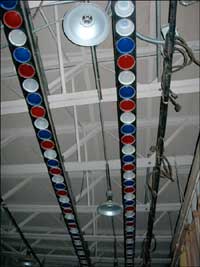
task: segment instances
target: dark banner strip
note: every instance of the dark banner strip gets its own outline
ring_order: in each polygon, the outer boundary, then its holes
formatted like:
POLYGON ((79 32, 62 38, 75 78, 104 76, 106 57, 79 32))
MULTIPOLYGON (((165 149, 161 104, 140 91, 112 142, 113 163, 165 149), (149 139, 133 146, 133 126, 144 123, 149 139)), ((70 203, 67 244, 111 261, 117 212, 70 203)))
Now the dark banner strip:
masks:
POLYGON ((91 266, 91 263, 87 246, 83 238, 76 213, 74 201, 69 178, 67 173, 65 170, 53 123, 48 105, 46 93, 48 88, 37 46, 35 41, 36 37, 32 33, 32 23, 30 15, 30 11, 28 5, 28 1, 10 1, 1 1, 0 6, 1 18, 11 54, 26 103, 35 132, 48 172, 52 185, 66 225, 70 235, 77 256, 81 266, 91 266))
POLYGON ((135 246, 136 216, 136 107, 136 37, 136 23, 135 1, 112 1, 112 15, 113 37, 114 56, 116 77, 117 101, 118 118, 120 145, 121 171, 122 195, 122 200, 124 211, 124 243, 125 265, 126 267, 133 266, 134 262, 135 246))

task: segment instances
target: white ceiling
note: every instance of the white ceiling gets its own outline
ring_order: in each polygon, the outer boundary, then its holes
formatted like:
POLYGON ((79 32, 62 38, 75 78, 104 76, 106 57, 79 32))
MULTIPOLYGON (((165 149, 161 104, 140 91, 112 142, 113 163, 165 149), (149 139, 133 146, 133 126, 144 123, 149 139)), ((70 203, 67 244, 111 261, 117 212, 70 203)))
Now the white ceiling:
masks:
MULTIPOLYGON (((84 180, 83 195, 77 205, 77 209, 81 227, 85 229, 85 238, 88 242, 94 262, 98 262, 95 266, 110 266, 113 256, 112 252, 111 223, 107 218, 101 217, 96 218, 96 206, 105 200, 105 173, 103 161, 102 139, 99 127, 99 114, 90 54, 89 49, 78 47, 69 42, 65 37, 61 29, 61 45, 66 57, 63 57, 66 75, 65 80, 67 92, 63 97, 60 82, 55 80, 60 77, 57 45, 48 27, 38 30, 46 23, 39 11, 33 21, 37 33, 39 47, 49 87, 48 97, 57 134, 62 153, 64 153, 66 165, 72 185, 74 196, 78 196, 81 188, 83 170, 88 170, 88 178, 84 180), (78 162, 74 120, 74 104, 76 104, 79 132, 81 162, 78 162), (72 88, 72 78, 75 83, 75 94, 72 88), (101 265, 107 260, 107 265, 101 265)), ((21 92, 8 47, 1 49, 1 143, 2 177, 1 181, 2 195, 28 239, 33 245, 35 252, 41 255, 46 255, 48 266, 77 266, 77 261, 69 237, 60 214, 59 209, 41 154, 21 92)), ((146 168, 153 165, 153 158, 150 158, 150 165, 147 158, 150 146, 155 145, 157 133, 160 96, 160 85, 156 77, 156 46, 137 40, 137 70, 138 90, 137 119, 138 126, 137 139, 138 172, 137 185, 138 210, 137 215, 137 239, 136 256, 140 257, 141 249, 141 244, 146 230, 148 213, 145 208, 144 203, 146 168)), ((165 154, 169 157, 175 176, 175 170, 174 166, 176 161, 180 181, 183 191, 186 182, 199 129, 199 68, 193 64, 172 76, 172 87, 179 95, 178 102, 182 107, 180 112, 176 113, 170 104, 166 136, 166 144, 165 154)), ((105 126, 107 156, 109 160, 115 201, 121 203, 121 193, 120 182, 118 134, 114 67, 112 45, 112 32, 106 41, 97 48, 103 94, 103 115, 105 126)), ((169 259, 169 248, 173 229, 170 229, 170 219, 174 228, 180 205, 178 195, 177 182, 170 182, 162 180, 160 186, 161 192, 158 199, 158 207, 159 211, 156 218, 161 220, 155 225, 155 234, 157 238, 157 250, 152 254, 156 261, 161 262, 169 259)), ((189 7, 178 5, 177 18, 177 28, 179 32, 195 52, 195 56, 199 56, 199 8, 198 3, 189 7)), ((150 36, 155 36, 155 1, 137 1, 137 31, 150 36)), ((17 233, 13 232, 3 235, 3 242, 20 252, 25 249, 17 233)), ((115 221, 118 244, 118 255, 123 261, 123 239, 122 216, 118 216, 115 221)), ((54 5, 47 6, 49 1, 44 1, 42 9, 49 22, 54 22, 54 5)), ((161 1, 161 16, 162 24, 167 24, 168 8, 168 1, 161 1)), ((63 17, 68 8, 75 4, 58 4, 59 18, 63 17)), ((13 231, 7 217, 3 213, 2 220, 2 228, 6 231, 13 231)), ((107 1, 91 1, 104 7, 107 1)), ((2 30, 1 36, 2 46, 7 44, 2 30)), ((174 58, 174 63, 181 60, 177 54, 174 58)), ((51 24, 51 30, 56 32, 55 24, 51 24)), ((36 1, 31 1, 30 5, 36 5, 36 1)), ((156 263, 152 266, 164 266, 156 263)), ((36 12, 34 7, 30 13, 36 12)), ((6 252, 11 251, 6 246, 6 252)))

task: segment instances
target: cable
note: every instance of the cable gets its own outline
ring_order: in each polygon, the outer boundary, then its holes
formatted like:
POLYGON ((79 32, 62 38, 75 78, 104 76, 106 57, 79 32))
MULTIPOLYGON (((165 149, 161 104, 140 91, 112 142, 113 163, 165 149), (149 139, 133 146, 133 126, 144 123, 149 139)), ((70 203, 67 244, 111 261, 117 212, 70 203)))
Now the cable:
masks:
POLYGON ((80 201, 82 195, 84 184, 86 173, 87 172, 83 171, 83 175, 82 178, 80 191, 78 201, 77 199, 76 204, 80 201))
POLYGON ((29 251, 33 256, 38 263, 40 267, 43 267, 42 263, 41 263, 39 258, 38 257, 35 253, 28 241, 25 237, 23 233, 17 223, 15 219, 10 211, 6 205, 3 199, 1 197, 1 203, 3 208, 8 215, 16 229, 20 235, 24 243, 29 251))

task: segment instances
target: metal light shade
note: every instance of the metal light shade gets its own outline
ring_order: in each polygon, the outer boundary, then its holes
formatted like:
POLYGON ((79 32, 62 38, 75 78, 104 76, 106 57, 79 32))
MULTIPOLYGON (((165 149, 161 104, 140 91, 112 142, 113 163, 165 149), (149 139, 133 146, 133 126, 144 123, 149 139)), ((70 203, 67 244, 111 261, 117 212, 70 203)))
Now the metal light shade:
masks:
POLYGON ((94 46, 98 45, 104 41, 107 37, 109 33, 109 18, 105 12, 101 8, 96 5, 90 3, 78 4, 75 8, 74 8, 66 12, 63 23, 63 29, 65 34, 70 41, 78 45, 85 46, 94 46))
POLYGON ((120 205, 116 203, 115 203, 111 200, 107 200, 107 201, 99 205, 97 209, 98 214, 108 216, 114 216, 119 215, 122 211, 122 209, 120 205))

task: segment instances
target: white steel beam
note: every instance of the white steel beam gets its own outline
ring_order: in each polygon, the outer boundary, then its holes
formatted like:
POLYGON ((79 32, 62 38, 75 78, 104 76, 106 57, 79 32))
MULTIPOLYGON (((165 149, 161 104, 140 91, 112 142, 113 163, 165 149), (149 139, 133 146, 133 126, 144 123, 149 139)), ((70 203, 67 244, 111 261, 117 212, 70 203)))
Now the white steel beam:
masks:
MULTIPOLYGON (((52 95, 48 96, 49 105, 51 109, 57 108, 68 107, 76 105, 81 105, 94 104, 99 102, 98 96, 96 90, 91 90, 89 91, 84 91, 72 93, 69 93, 65 95, 61 94, 57 95, 52 95)), ((172 81, 171 85, 171 89, 174 93, 179 94, 183 94, 199 92, 199 79, 187 79, 189 80, 172 81)), ((1 114, 4 115, 9 114, 13 114, 27 112, 27 107, 24 99, 19 99, 21 100, 3 101, 1 104, 1 114)), ((138 99, 143 98, 161 97, 160 83, 156 83, 146 84, 138 84, 138 93, 137 95, 138 99)), ((102 95, 103 97, 102 102, 115 102, 117 99, 116 92, 116 88, 108 88, 102 90, 102 95)), ((60 76, 58 79, 60 80, 60 76)))
MULTIPOLYGON (((176 116, 174 117, 169 117, 167 123, 168 126, 177 126, 182 124, 185 123, 186 127, 189 126, 199 126, 199 116, 176 116)), ((28 128, 2 128, 1 131, 2 136, 9 136, 13 135, 14 132, 15 134, 15 138, 20 137, 31 137, 35 134, 32 126, 28 128)), ((149 128, 149 129, 157 127, 158 123, 158 119, 156 118, 149 118, 148 120, 146 119, 142 119, 138 120, 137 125, 138 128, 149 128)), ((56 130, 57 134, 71 134, 75 133, 74 125, 56 125, 56 130)), ((105 130, 108 130, 117 129, 118 126, 117 121, 104 121, 104 126, 105 130)), ((99 122, 95 122, 91 123, 83 124, 83 127, 86 133, 91 131, 95 128, 100 126, 99 122)), ((79 127, 79 131, 83 133, 83 131, 82 127, 79 127)))
MULTIPOLYGON (((11 211, 15 212, 28 213, 32 212, 49 213, 60 213, 60 209, 58 205, 33 205, 13 204, 9 204, 8 206, 11 211)), ((157 210, 158 212, 169 211, 179 211, 180 207, 180 203, 159 203, 157 206, 157 210)), ((97 206, 93 205, 94 206, 90 206, 78 205, 80 206, 76 206, 78 214, 79 213, 89 213, 96 212, 97 208, 97 206)), ((137 212, 149 212, 149 204, 137 204, 137 212)))
POLYGON ((76 202, 77 202, 84 196, 88 193, 88 189, 90 190, 96 186, 105 176, 103 176, 105 175, 101 176, 94 180, 89 186, 89 188, 87 187, 84 189, 83 189, 82 193, 77 195, 76 198, 76 202))
MULTIPOLYGON (((67 241, 71 240, 70 235, 68 234, 52 234, 32 233, 25 233, 27 239, 32 239, 53 240, 67 241)), ((84 235, 85 240, 88 241, 94 241, 111 242, 114 240, 114 236, 112 235, 84 235)), ((156 237, 157 241, 162 242, 167 242, 171 241, 172 236, 170 235, 157 235, 156 237)), ((19 234, 17 233, 13 233, 9 234, 9 233, 5 235, 3 234, 0 236, 6 240, 9 239, 20 239, 19 234)), ((136 235, 136 240, 140 242, 144 240, 144 236, 142 235, 136 235)), ((124 240, 124 236, 122 235, 116 235, 116 237, 118 241, 122 241, 124 240)))
MULTIPOLYGON (((76 256, 63 255, 59 255, 53 254, 54 255, 44 254, 38 254, 37 252, 37 256, 43 258, 44 258, 48 260, 49 258, 51 259, 55 259, 56 261, 56 265, 58 260, 65 260, 65 265, 67 260, 68 263, 71 260, 77 262, 75 261, 79 261, 78 260, 76 256)), ((165 264, 170 263, 171 259, 172 258, 152 258, 151 261, 154 264, 158 263, 163 264, 165 264)), ((105 267, 105 263, 107 264, 111 263, 113 266, 113 257, 100 257, 101 260, 105 267)), ((12 252, 7 252, 3 251, 2 254, 9 255, 16 255, 16 253, 12 252)), ((96 262, 97 261, 99 260, 99 256, 97 257, 90 257, 91 260, 96 262)), ((124 258, 118 257, 118 262, 120 263, 124 263, 124 258)), ((136 258, 135 261, 137 263, 141 263, 141 259, 140 258, 136 258)))
MULTIPOLYGON (((99 130, 99 127, 97 127, 95 128, 86 135, 86 136, 79 140, 79 144, 80 146, 83 145, 97 134, 99 130)), ((64 160, 65 159, 66 159, 71 156, 75 151, 76 153, 77 148, 77 144, 75 144, 73 145, 63 153, 64 160)))
MULTIPOLYGON (((39 215, 39 212, 34 212, 33 214, 29 215, 26 219, 19 223, 18 224, 19 228, 21 228, 29 222, 38 215, 39 215)), ((12 229, 9 233, 13 233, 17 230, 16 229, 17 228, 12 229)))
MULTIPOLYGON (((42 163, 38 163, 40 164, 20 164, 6 165, 2 165, 1 170, 1 176, 6 178, 10 176, 27 175, 32 175, 32 176, 37 174, 40 175, 47 172, 46 167, 46 165, 42 163)), ((68 172, 79 171, 84 171, 91 170, 89 171, 105 170, 105 161, 90 161, 88 162, 68 162, 64 163, 65 167, 68 172)), ((168 157, 169 162, 173 167, 176 159, 177 166, 184 166, 191 165, 192 161, 192 156, 188 155, 184 155, 186 156, 168 157)), ((137 161, 137 167, 140 168, 153 167, 155 162, 154 159, 150 161, 149 158, 138 158, 137 161)), ((108 161, 110 169, 111 170, 120 170, 120 160, 118 159, 116 160, 112 160, 108 161)))
POLYGON ((25 179, 19 183, 7 192, 4 194, 3 194, 2 198, 4 201, 11 197, 12 196, 21 189, 32 180, 32 178, 28 178, 26 179, 25 179))

